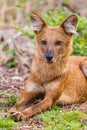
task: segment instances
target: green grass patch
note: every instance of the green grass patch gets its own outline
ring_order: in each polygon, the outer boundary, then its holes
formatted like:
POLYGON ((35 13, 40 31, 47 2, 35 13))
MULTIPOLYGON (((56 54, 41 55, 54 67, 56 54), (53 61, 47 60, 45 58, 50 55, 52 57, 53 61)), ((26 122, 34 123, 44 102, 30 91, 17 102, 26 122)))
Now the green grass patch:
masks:
POLYGON ((84 114, 84 113, 78 110, 74 110, 63 112, 62 113, 62 108, 61 108, 56 105, 54 105, 51 109, 46 111, 42 113, 37 115, 37 117, 42 118, 43 122, 44 122, 45 130, 81 130, 85 128, 86 130, 87 128, 87 124, 85 123, 86 124, 81 123, 81 117, 86 114, 84 114))
POLYGON ((9 68, 11 67, 14 67, 18 64, 13 60, 8 61, 5 65, 5 66, 9 68))
POLYGON ((5 114, 4 111, 0 110, 0 130, 14 130, 12 129, 18 130, 16 128, 21 125, 22 122, 15 122, 12 118, 11 120, 11 116, 9 114, 8 116, 3 118, 2 114, 3 116, 5 114))
POLYGON ((4 96, 2 95, 4 94, 0 93, 0 98, 4 96))
MULTIPOLYGON (((9 115, 8 117, 0 119, 0 130, 12 130, 12 129, 17 127, 15 126, 21 125, 19 124, 23 122, 14 122, 14 119, 13 121, 9 115)), ((16 130, 16 129, 15 128, 15 130, 16 130)))
POLYGON ((12 130, 12 128, 15 124, 15 122, 9 117, 1 119, 0 120, 0 130, 12 130))
POLYGON ((5 101, 4 106, 11 106, 15 104, 18 100, 18 97, 14 96, 10 96, 12 97, 7 98, 6 103, 5 101))

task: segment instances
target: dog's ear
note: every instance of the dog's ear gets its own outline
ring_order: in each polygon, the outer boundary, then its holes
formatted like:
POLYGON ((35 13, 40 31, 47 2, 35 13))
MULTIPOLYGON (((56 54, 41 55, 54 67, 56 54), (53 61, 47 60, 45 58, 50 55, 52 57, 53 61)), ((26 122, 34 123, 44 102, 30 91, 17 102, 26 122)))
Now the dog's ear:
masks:
POLYGON ((60 26, 64 29, 65 33, 70 34, 75 34, 76 32, 76 26, 78 21, 78 17, 75 15, 71 15, 65 19, 61 24, 60 26))
POLYGON ((31 11, 30 15, 31 21, 31 25, 32 31, 33 29, 36 33, 41 31, 45 25, 46 26, 47 26, 46 22, 44 20, 41 15, 38 11, 31 11))

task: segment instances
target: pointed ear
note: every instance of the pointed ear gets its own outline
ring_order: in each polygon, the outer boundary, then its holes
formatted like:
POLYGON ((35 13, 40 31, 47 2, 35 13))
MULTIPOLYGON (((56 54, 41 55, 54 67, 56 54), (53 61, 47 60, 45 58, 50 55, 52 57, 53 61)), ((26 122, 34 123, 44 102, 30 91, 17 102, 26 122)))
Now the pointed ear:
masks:
POLYGON ((64 29, 65 33, 70 34, 75 34, 76 32, 76 26, 78 21, 78 17, 75 15, 71 15, 65 19, 61 24, 60 26, 64 29))
POLYGON ((35 11, 31 11, 30 15, 31 21, 31 25, 32 31, 33 29, 36 33, 41 31, 45 25, 46 27, 47 25, 46 23, 40 14, 39 12, 35 11))

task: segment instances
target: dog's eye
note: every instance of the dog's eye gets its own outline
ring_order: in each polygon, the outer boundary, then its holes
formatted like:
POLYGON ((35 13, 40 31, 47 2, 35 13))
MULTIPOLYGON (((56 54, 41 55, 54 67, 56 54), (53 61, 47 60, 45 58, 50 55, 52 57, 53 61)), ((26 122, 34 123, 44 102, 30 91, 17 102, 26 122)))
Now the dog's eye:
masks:
POLYGON ((61 41, 56 41, 55 44, 57 46, 62 46, 63 42, 61 41))
POLYGON ((39 44, 43 45, 47 45, 47 42, 44 40, 43 40, 39 42, 41 43, 39 44))

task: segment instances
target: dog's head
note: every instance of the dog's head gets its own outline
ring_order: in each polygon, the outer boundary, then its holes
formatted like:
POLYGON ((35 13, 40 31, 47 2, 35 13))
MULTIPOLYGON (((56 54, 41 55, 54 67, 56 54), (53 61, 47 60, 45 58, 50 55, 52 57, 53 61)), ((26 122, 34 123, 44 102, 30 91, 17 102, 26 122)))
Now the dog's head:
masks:
POLYGON ((42 17, 37 11, 32 11, 30 15, 30 16, 32 23, 32 28, 34 31, 36 35, 36 41, 37 39, 36 48, 36 54, 35 52, 36 56, 37 56, 42 59, 48 63, 53 63, 68 55, 70 55, 70 54, 72 50, 72 46, 71 43, 72 45, 71 38, 72 40, 72 35, 76 33, 76 26, 78 19, 76 15, 71 15, 64 20, 59 26, 55 27, 48 26, 47 24, 42 17))

